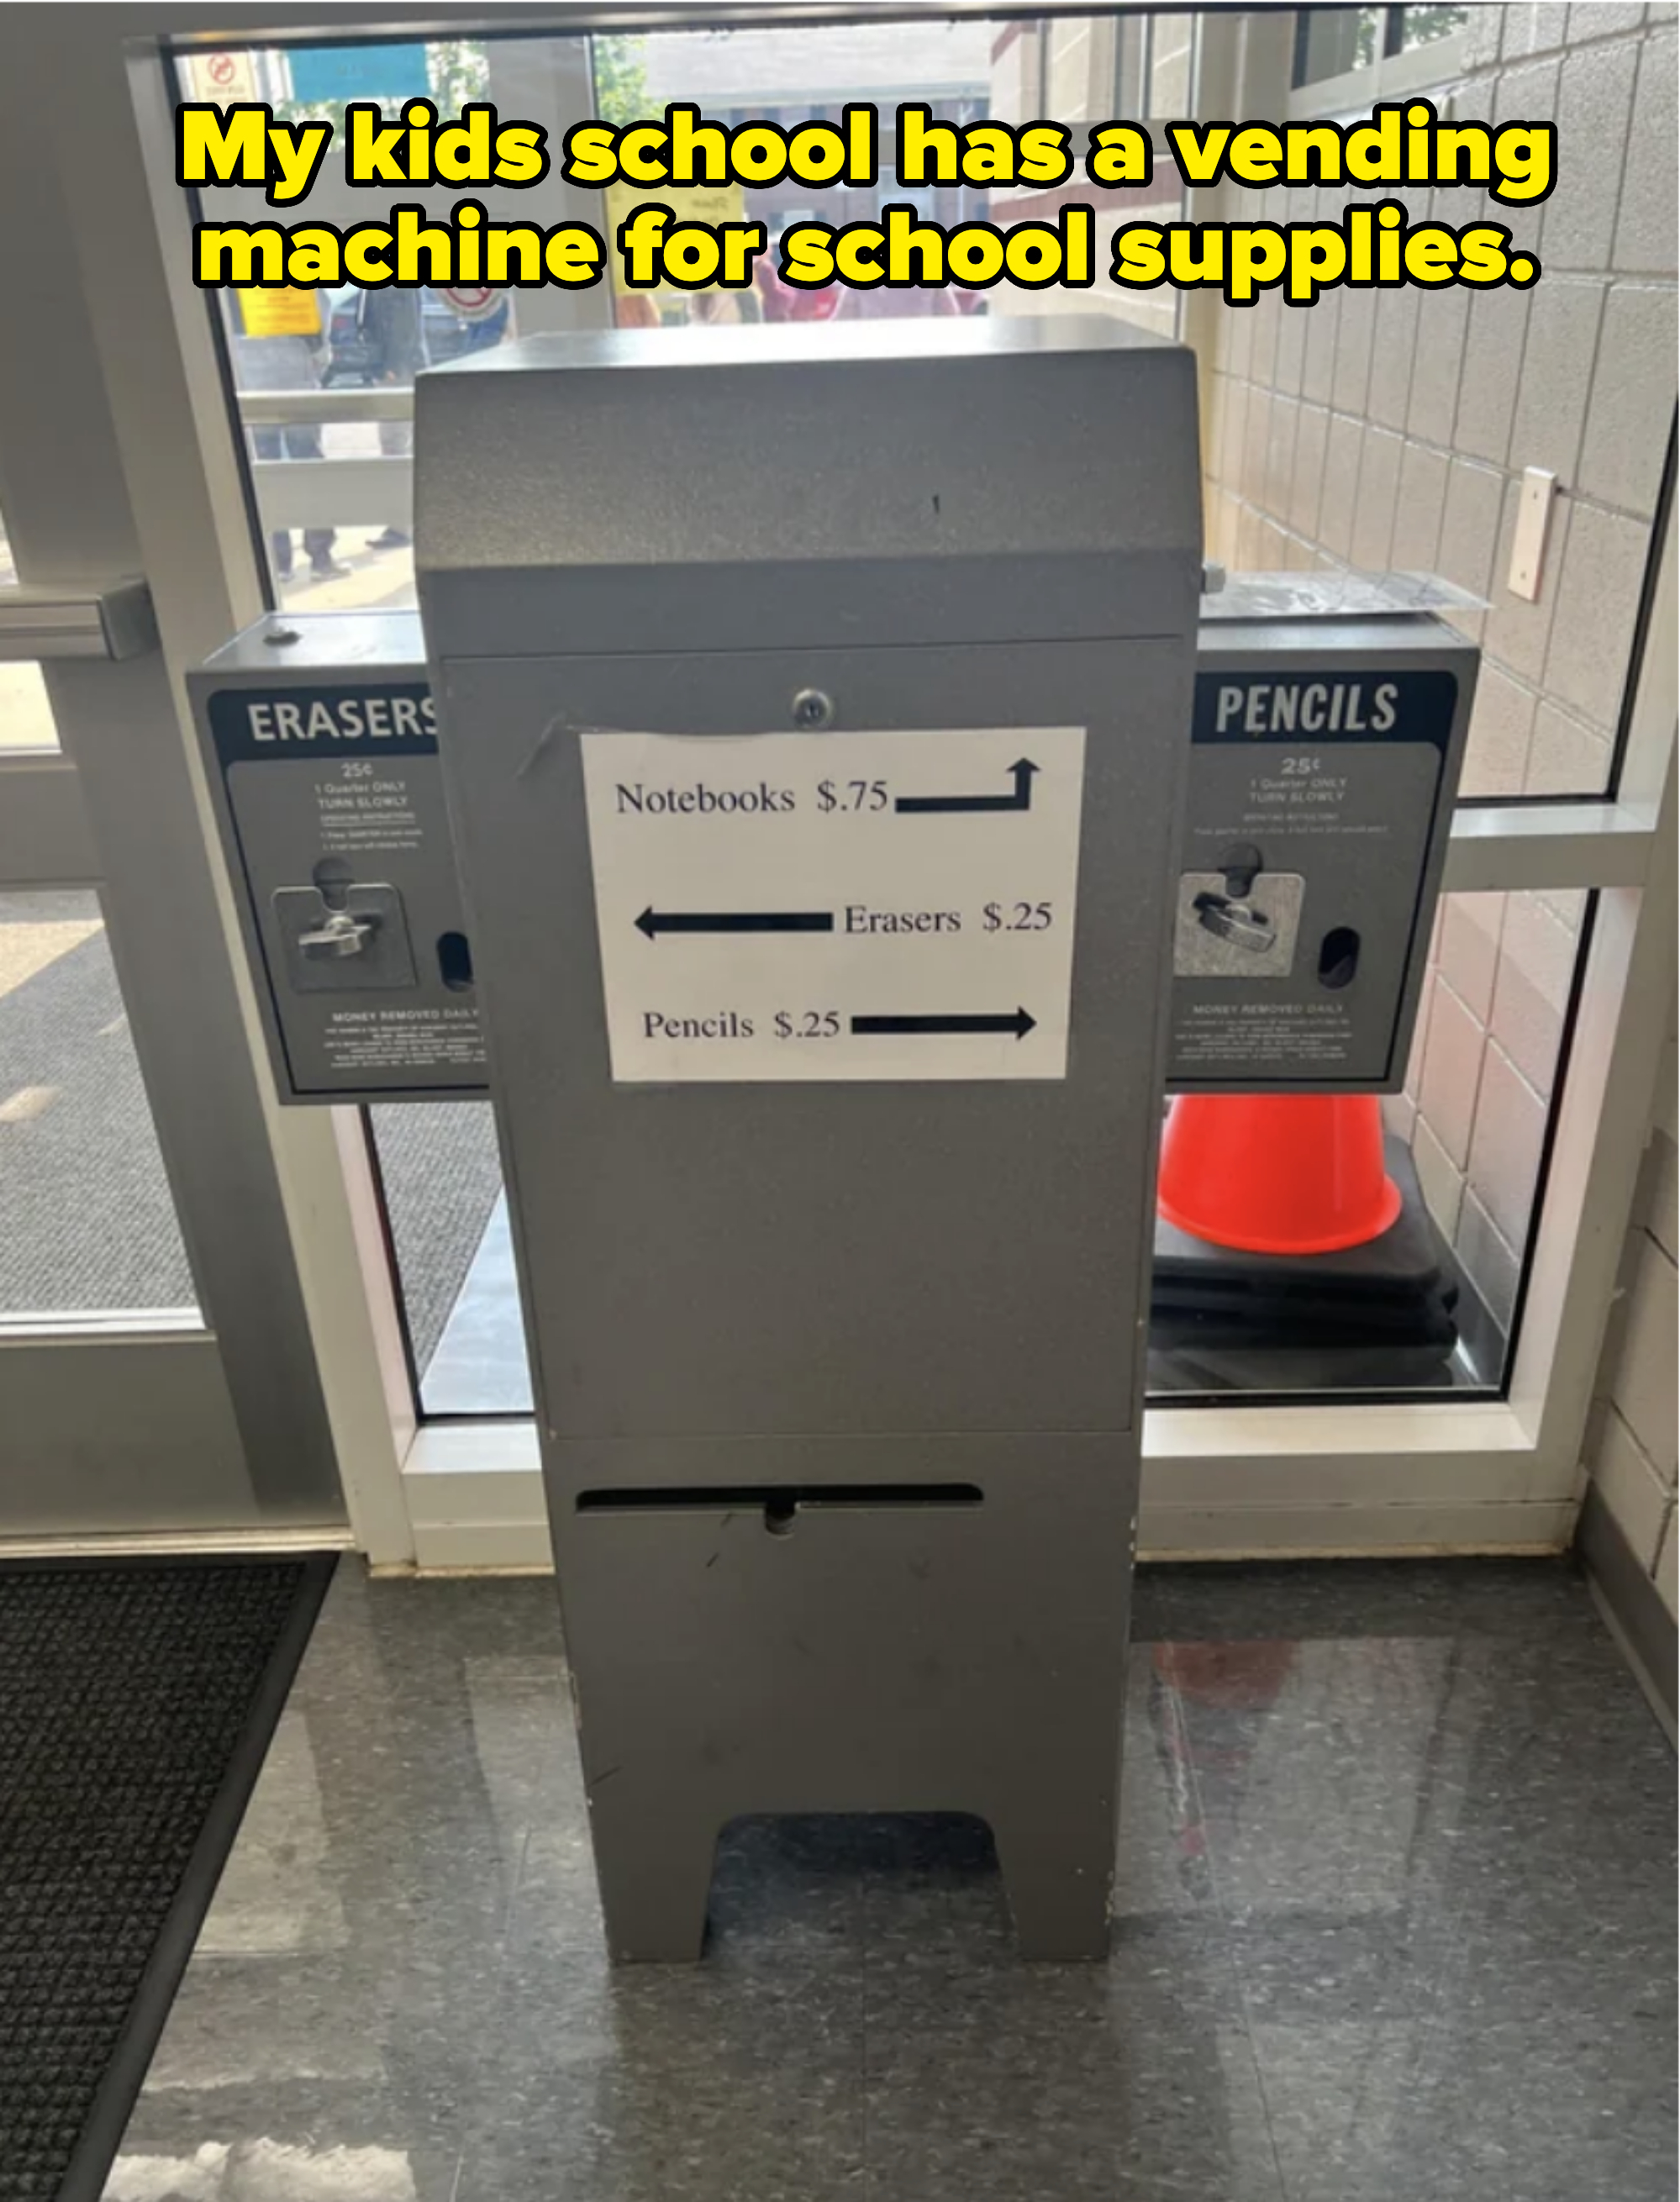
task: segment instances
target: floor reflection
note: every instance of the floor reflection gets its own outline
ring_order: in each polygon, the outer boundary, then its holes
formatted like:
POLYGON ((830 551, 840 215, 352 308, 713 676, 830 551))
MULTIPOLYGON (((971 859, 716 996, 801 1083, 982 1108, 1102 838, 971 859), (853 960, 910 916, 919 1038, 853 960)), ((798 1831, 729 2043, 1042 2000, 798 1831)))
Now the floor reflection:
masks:
POLYGON ((605 1965, 551 1586, 542 1582, 373 1583, 341 1571, 135 2115, 107 2202, 543 2202, 575 2193, 593 2202, 893 2202, 1104 2197, 1120 2202, 1652 2201, 1674 2193, 1672 1759, 1575 1581, 1560 1568, 1176 1570, 1144 1577, 1131 1675, 1115 1947, 1104 1967, 1021 1966, 986 1829, 952 1818, 743 1822, 721 1850, 704 1965, 613 1972, 605 1965))

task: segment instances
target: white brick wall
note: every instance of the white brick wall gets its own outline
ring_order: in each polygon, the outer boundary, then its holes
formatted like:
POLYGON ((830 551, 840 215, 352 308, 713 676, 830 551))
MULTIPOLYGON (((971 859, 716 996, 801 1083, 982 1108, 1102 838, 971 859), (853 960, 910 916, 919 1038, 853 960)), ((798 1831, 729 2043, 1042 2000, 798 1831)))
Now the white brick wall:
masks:
POLYGON ((1670 1612, 1676 1613, 1676 1481, 1677 1194, 1680 1176, 1677 1161, 1673 1026, 1669 1051, 1619 1281, 1618 1298, 1600 1367, 1598 1399, 1589 1437, 1589 1465, 1600 1493, 1638 1562, 1655 1580, 1670 1612))
MULTIPOLYGON (((1506 210, 1471 191, 1401 192, 1413 211, 1463 224, 1486 211, 1541 258, 1543 279, 1530 293, 1331 293, 1305 312, 1268 293, 1252 310, 1220 312, 1202 359, 1209 555, 1240 569, 1347 565, 1436 570, 1490 598, 1490 610, 1462 621, 1484 652, 1464 788, 1467 796, 1604 792, 1676 386, 1676 8, 1593 3, 1586 5, 1477 5, 1461 44, 1469 73, 1434 93, 1444 113, 1559 121, 1559 180, 1540 209, 1506 210), (1540 601, 1531 603, 1505 589, 1522 470, 1547 467, 1560 478, 1540 601)), ((1406 1092, 1389 1103, 1389 1122, 1411 1139, 1425 1198, 1498 1322, 1512 1318, 1585 906, 1579 892, 1447 897, 1441 914, 1406 1092)), ((1648 1204, 1667 1204, 1668 1235, 1642 1228, 1655 1251, 1632 1270, 1597 1432, 1606 1493, 1637 1522, 1642 1556, 1674 1596, 1672 1370, 1653 1342, 1673 1322, 1673 1124, 1655 1147, 1648 1204), (1667 1447, 1653 1429, 1666 1382, 1667 1447)), ((1092 121, 1111 110, 1116 55, 1106 26, 1053 22, 1045 53, 1052 99, 1041 97, 1036 32, 1000 38, 994 57, 993 110, 1092 121)), ((1188 50, 1188 15, 1156 15, 1154 110, 1182 111, 1172 89, 1188 50)), ((1307 189, 1247 195, 1253 213, 1292 221, 1337 214, 1347 194, 1307 189)), ((1176 301, 1101 290, 1076 300, 1170 330, 1176 301)))
MULTIPOLYGON (((1236 568, 1347 565, 1433 569, 1490 598, 1491 610, 1460 621, 1485 651, 1462 791, 1471 797, 1605 792, 1676 386, 1676 35, 1673 9, 1594 5, 1477 7, 1468 33, 1469 74, 1431 95, 1456 115, 1559 121, 1559 176, 1553 194, 1533 212, 1485 209, 1540 254, 1542 280, 1530 293, 1333 294, 1304 312, 1277 301, 1219 316, 1207 384, 1209 553, 1236 568), (1546 467, 1560 479, 1540 602, 1530 604, 1504 587, 1522 470, 1546 467)), ((1584 908, 1579 895, 1454 896, 1443 910, 1406 1098, 1389 1115, 1410 1136, 1431 1210, 1497 1320, 1508 1322, 1516 1295, 1584 908)), ((1255 212, 1335 218, 1348 193, 1251 194, 1255 212)), ((1437 192, 1432 212, 1458 225, 1477 217, 1484 194, 1437 192)))

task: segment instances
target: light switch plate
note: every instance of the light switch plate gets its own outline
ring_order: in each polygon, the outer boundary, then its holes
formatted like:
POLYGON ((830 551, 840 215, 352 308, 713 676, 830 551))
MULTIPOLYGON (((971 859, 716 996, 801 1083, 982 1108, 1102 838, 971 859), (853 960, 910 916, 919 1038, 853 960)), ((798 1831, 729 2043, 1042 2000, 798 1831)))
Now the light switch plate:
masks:
POLYGON ((1543 571, 1545 553, 1558 480, 1552 471, 1531 468, 1524 470, 1515 523, 1507 585, 1511 592, 1532 603, 1539 598, 1543 571))

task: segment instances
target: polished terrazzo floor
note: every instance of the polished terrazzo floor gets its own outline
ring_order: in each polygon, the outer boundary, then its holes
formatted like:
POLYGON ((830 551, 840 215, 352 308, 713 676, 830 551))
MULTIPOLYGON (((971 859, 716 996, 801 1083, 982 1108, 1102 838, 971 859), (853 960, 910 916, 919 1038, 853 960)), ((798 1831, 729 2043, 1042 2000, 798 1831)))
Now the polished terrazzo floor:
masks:
POLYGON ((1116 1941, 1106 1966, 1024 1968, 1014 1960, 988 1840, 965 1822, 757 1822, 734 1832, 719 1860, 710 1955, 699 1969, 609 1971, 601 1947, 551 1585, 533 1581, 368 1583, 352 1563, 341 1568, 106 2192, 109 2202, 1667 2202, 1674 2194, 1674 1759, 1574 1576, 1552 1563, 1169 1571, 1145 1575, 1137 1599, 1116 1941))

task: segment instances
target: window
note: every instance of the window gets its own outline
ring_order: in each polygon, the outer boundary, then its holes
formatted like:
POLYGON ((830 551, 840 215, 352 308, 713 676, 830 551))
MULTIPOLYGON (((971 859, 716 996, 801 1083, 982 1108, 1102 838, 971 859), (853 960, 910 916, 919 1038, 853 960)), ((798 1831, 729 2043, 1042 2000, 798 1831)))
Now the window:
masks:
MULTIPOLYGON (((637 291, 613 282, 587 291, 276 291, 251 287, 210 294, 274 602, 296 610, 361 610, 412 606, 411 412, 415 372, 526 335, 572 327, 833 318, 845 320, 1098 307, 1170 333, 1177 304, 1172 293, 1049 297, 975 289, 799 292, 764 268, 751 292, 637 291)), ((624 122, 687 97, 716 119, 834 120, 848 100, 874 101, 890 138, 892 109, 904 99, 924 99, 944 120, 1019 121, 1047 114, 1077 127, 1135 109, 1115 101, 1117 81, 1148 112, 1179 111, 1188 99, 1195 15, 1178 11, 1145 17, 1077 16, 1001 22, 934 17, 838 26, 771 26, 536 39, 516 36, 419 43, 396 39, 256 50, 235 56, 250 78, 240 95, 269 99, 280 117, 341 116, 348 101, 429 96, 446 112, 475 97, 545 126, 553 143, 587 114, 624 122)), ((749 195, 773 238, 801 215, 838 221, 875 216, 885 203, 906 200, 940 223, 1054 218, 1060 193, 953 185, 901 191, 888 176, 877 187, 818 194, 793 180, 749 195)), ((481 193, 491 216, 546 223, 581 217, 606 235, 636 203, 634 191, 586 192, 551 176, 530 191, 481 193)), ((445 214, 452 197, 445 186, 351 189, 330 156, 294 219, 351 223, 400 201, 445 214)), ((198 195, 205 220, 263 221, 274 215, 258 188, 213 186, 198 195)), ((215 97, 194 74, 206 64, 184 54, 175 65, 180 98, 215 97)), ((1175 211, 1178 191, 1169 166, 1160 190, 1175 211)))
MULTIPOLYGON (((1447 301, 1443 340, 1424 345, 1418 293, 1329 297, 1308 315, 1267 297, 1250 312, 1216 314, 1207 339, 1204 453, 1211 554, 1239 568, 1436 570, 1488 607, 1457 615, 1484 651, 1463 800, 1606 796, 1674 392, 1629 370, 1671 322, 1672 278, 1642 262, 1599 268, 1558 262, 1583 280, 1536 294, 1447 301), (1555 515, 1540 600, 1518 598, 1505 585, 1522 473, 1547 465, 1571 484, 1555 515), (1577 433, 1566 454, 1545 439, 1577 433)), ((1236 1394, 1287 1399, 1498 1392, 1512 1364, 1579 975, 1592 938, 1590 898, 1536 889, 1452 895, 1442 903, 1406 1092, 1385 1104, 1389 1172, 1401 1190, 1418 1257, 1416 1290, 1382 1304, 1368 1329, 1304 1348, 1209 1321, 1163 1264, 1149 1375, 1157 1399, 1236 1394)), ((480 94, 555 129, 593 111, 622 121, 687 97, 716 119, 835 117, 847 99, 925 97, 940 116, 1010 120, 1194 114, 1195 58, 1215 20, 1182 9, 1144 16, 905 21, 332 48, 366 57, 353 96, 394 99, 424 84, 443 106, 480 94)), ((280 601, 299 610, 411 605, 410 404, 416 344, 385 367, 355 294, 341 294, 281 359, 282 331, 253 333, 236 301, 224 331, 257 517, 280 601)), ((499 1167, 485 1104, 384 1106, 369 1113, 421 1404, 431 1416, 529 1414, 531 1398, 499 1167)), ((486 301, 418 300, 418 354, 434 361, 545 328, 777 319, 790 306, 768 283, 751 293, 521 293, 486 301)), ((1453 78, 1464 8, 1302 9, 1294 72, 1301 100, 1327 99, 1355 77, 1359 103, 1384 96, 1395 63, 1407 89, 1453 78)), ((839 202, 779 188, 755 202, 772 230, 809 210, 829 220, 877 213, 892 185, 839 202)), ((1038 212, 1030 194, 949 186, 926 195, 941 221, 1038 212)), ((610 220, 598 199, 551 183, 519 197, 525 218, 610 220)), ((272 97, 298 102, 317 63, 297 50, 257 57, 272 97)), ((1082 298, 1170 332, 1176 300, 1082 298)), ((951 311, 1042 310, 1038 303, 997 292, 945 298, 951 311)), ((347 220, 324 174, 308 213, 347 220)), ((1595 180, 1562 176, 1546 219, 1595 180)), ((835 318, 875 310, 869 300, 822 298, 835 318)), ((1309 191, 1282 219, 1335 211, 1309 191)), ((880 311, 941 309, 901 296, 880 311)), ((1170 162, 1160 189, 1180 204, 1170 162)))
MULTIPOLYGON (((380 40, 252 51, 245 96, 269 98, 280 116, 339 115, 351 98, 394 103, 423 91, 445 112, 475 97, 547 126, 553 138, 587 114, 624 123, 687 98, 717 121, 836 120, 848 99, 872 100, 887 121, 899 101, 923 98, 941 119, 1022 121, 1048 113, 1075 126, 1133 112, 1180 112, 1188 100, 1195 16, 1179 11, 1150 16, 902 21, 532 39, 380 40), (1129 68, 1130 103, 1116 102, 1115 83, 1129 68)), ((751 292, 510 292, 475 299, 431 289, 371 310, 358 293, 222 293, 217 332, 248 466, 254 517, 276 603, 298 612, 410 608, 415 601, 411 542, 412 381, 416 370, 548 328, 869 318, 1035 309, 1024 295, 967 291, 801 296, 767 277, 751 292)), ((432 1417, 529 1413, 530 1387, 494 1133, 487 1104, 386 1105, 367 1112, 418 1400, 432 1417)), ((1052 214, 1055 195, 947 185, 911 193, 889 175, 875 188, 821 196, 792 182, 751 196, 772 235, 804 213, 839 223, 907 198, 942 224, 1052 214)), ((606 233, 627 211, 619 194, 581 193, 552 179, 489 211, 547 223, 581 215, 606 233)), ((297 220, 366 218, 380 194, 347 190, 330 158, 297 220)), ((203 193, 206 219, 268 217, 260 192, 219 187, 203 193)), ((1099 302, 1170 333, 1176 302, 1141 297, 1099 302)), ((199 63, 184 55, 177 64, 180 97, 216 97, 194 77, 199 63)), ((404 187, 383 195, 442 209, 449 195, 404 187)))
POLYGON ((123 1314, 197 1324, 196 1295, 96 896, 88 891, 12 891, 0 893, 0 1323, 68 1328, 74 1318, 123 1314))
POLYGON ((1297 12, 1294 83, 1300 87, 1334 79, 1453 36, 1464 28, 1469 18, 1468 8, 1442 5, 1310 9, 1297 12))
MULTIPOLYGON (((0 659, 0 751, 57 750, 60 743, 39 665, 32 662, 0 659)), ((3 514, 0 514, 0 592, 17 585, 18 577, 4 522, 3 514)))

